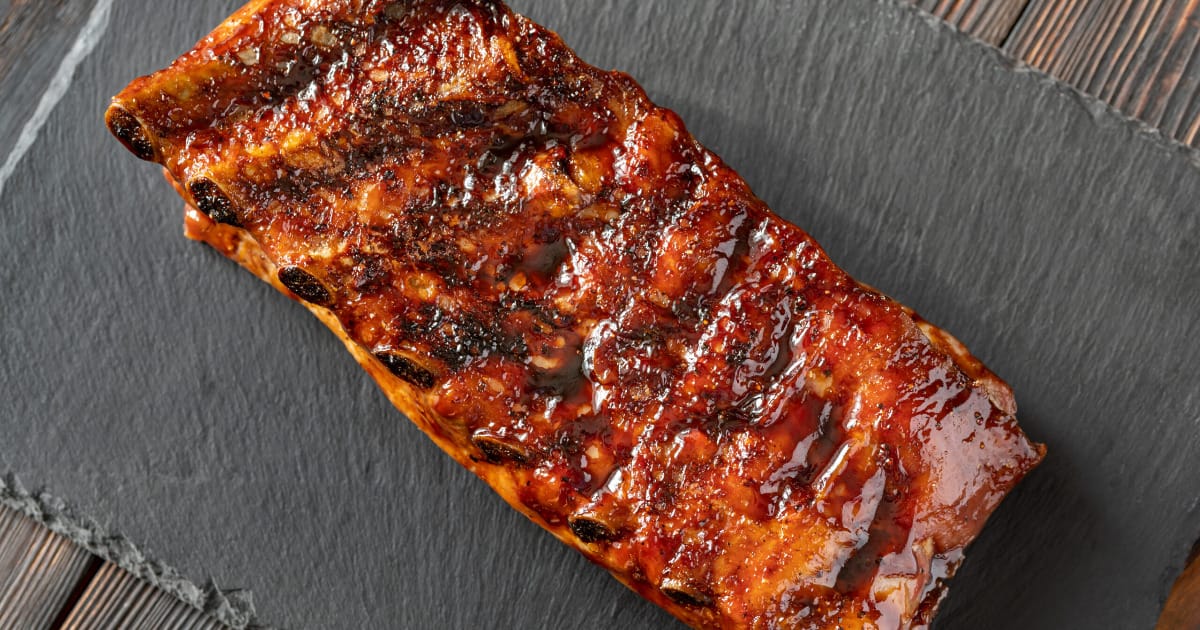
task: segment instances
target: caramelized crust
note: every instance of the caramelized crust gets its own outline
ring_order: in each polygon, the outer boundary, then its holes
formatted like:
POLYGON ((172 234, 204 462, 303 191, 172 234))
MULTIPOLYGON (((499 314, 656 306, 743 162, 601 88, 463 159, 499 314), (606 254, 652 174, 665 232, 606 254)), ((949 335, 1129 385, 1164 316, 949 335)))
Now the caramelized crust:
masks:
POLYGON ((628 76, 585 65, 552 33, 489 0, 259 0, 246 6, 167 69, 135 81, 115 98, 107 116, 110 129, 136 156, 161 163, 188 203, 187 230, 304 304, 331 328, 399 408, 440 446, 518 509, 643 595, 695 627, 906 628, 927 625, 968 545, 999 501, 1044 455, 1017 427, 1012 391, 948 334, 842 272, 806 233, 773 215, 734 172, 692 137, 675 114, 654 105, 628 76))

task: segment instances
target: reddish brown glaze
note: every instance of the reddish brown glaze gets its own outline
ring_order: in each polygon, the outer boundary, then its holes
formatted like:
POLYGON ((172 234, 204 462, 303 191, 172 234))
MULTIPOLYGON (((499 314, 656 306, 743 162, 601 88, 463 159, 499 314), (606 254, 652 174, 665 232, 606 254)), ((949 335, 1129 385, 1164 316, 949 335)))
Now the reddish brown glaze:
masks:
POLYGON ((113 100, 109 126, 136 155, 162 163, 191 204, 189 230, 305 303, 338 333, 398 406, 448 452, 491 484, 505 499, 641 593, 696 627, 901 628, 927 625, 966 547, 1002 498, 1043 456, 1017 427, 1011 391, 949 336, 839 270, 807 234, 773 215, 734 172, 692 137, 675 114, 652 104, 630 77, 585 65, 553 34, 492 1, 263 0, 251 3, 167 69, 136 81, 113 100))

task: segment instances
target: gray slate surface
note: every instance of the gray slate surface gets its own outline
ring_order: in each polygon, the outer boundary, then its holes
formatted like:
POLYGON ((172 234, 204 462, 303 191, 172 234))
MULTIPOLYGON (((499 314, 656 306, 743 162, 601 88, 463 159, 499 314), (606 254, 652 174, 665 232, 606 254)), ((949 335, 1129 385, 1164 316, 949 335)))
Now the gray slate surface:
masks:
MULTIPOLYGON (((957 334, 1015 387, 1028 433, 1051 446, 1049 459, 1004 504, 972 551, 938 622, 939 628, 1149 627, 1200 528, 1200 410, 1193 365, 1200 354, 1199 159, 906 7, 880 0, 815 1, 513 0, 514 7, 557 30, 593 64, 627 70, 738 170, 779 213, 809 230, 843 266, 957 334)), ((670 620, 516 514, 394 412, 335 339, 300 308, 212 252, 180 237, 180 202, 154 169, 125 153, 100 124, 106 100, 134 76, 162 67, 237 6, 236 0, 206 2, 119 0, 107 30, 0 193, 0 468, 56 493, 192 577, 254 590, 260 622, 291 628, 436 627, 652 628, 672 625, 670 620)), ((6 91, 3 107, 31 111, 46 86, 28 82, 6 91)), ((27 52, 42 60, 67 52, 50 46, 27 52)), ((5 152, 19 129, 0 127, 5 152)))

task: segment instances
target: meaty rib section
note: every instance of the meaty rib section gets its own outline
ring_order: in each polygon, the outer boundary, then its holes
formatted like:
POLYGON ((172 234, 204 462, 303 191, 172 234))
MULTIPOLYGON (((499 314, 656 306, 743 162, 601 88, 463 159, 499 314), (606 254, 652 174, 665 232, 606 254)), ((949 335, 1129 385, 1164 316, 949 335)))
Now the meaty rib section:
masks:
POLYGON ((188 203, 188 234, 207 242, 303 303, 335 331, 393 401, 437 443, 518 509, 642 594, 695 627, 903 628, 927 625, 968 545, 1001 499, 1043 456, 1017 427, 1011 390, 950 336, 842 272, 807 234, 773 215, 734 172, 692 137, 675 114, 654 105, 629 77, 583 64, 555 35, 495 2, 480 0, 338 1, 262 0, 246 6, 167 69, 137 80, 115 98, 106 118, 113 132, 136 156, 161 163, 188 203))

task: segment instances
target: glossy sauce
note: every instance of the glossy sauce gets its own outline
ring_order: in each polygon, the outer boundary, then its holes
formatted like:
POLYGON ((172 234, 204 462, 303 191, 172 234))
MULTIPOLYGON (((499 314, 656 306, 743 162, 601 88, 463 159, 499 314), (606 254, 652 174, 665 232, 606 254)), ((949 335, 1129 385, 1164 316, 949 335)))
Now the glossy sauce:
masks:
POLYGON ((329 309, 349 337, 406 383, 394 384, 435 419, 438 433, 469 456, 463 462, 539 521, 648 597, 695 626, 896 627, 926 624, 965 548, 1004 494, 1040 460, 1042 451, 1022 435, 1008 407, 988 397, 1008 388, 968 355, 922 333, 911 313, 842 273, 807 234, 773 215, 737 175, 690 136, 676 115, 653 105, 628 77, 583 65, 554 35, 494 2, 257 2, 167 70, 136 82, 116 99, 113 131, 142 156, 152 152, 212 218, 242 228, 282 273, 278 278, 297 296, 329 309))

